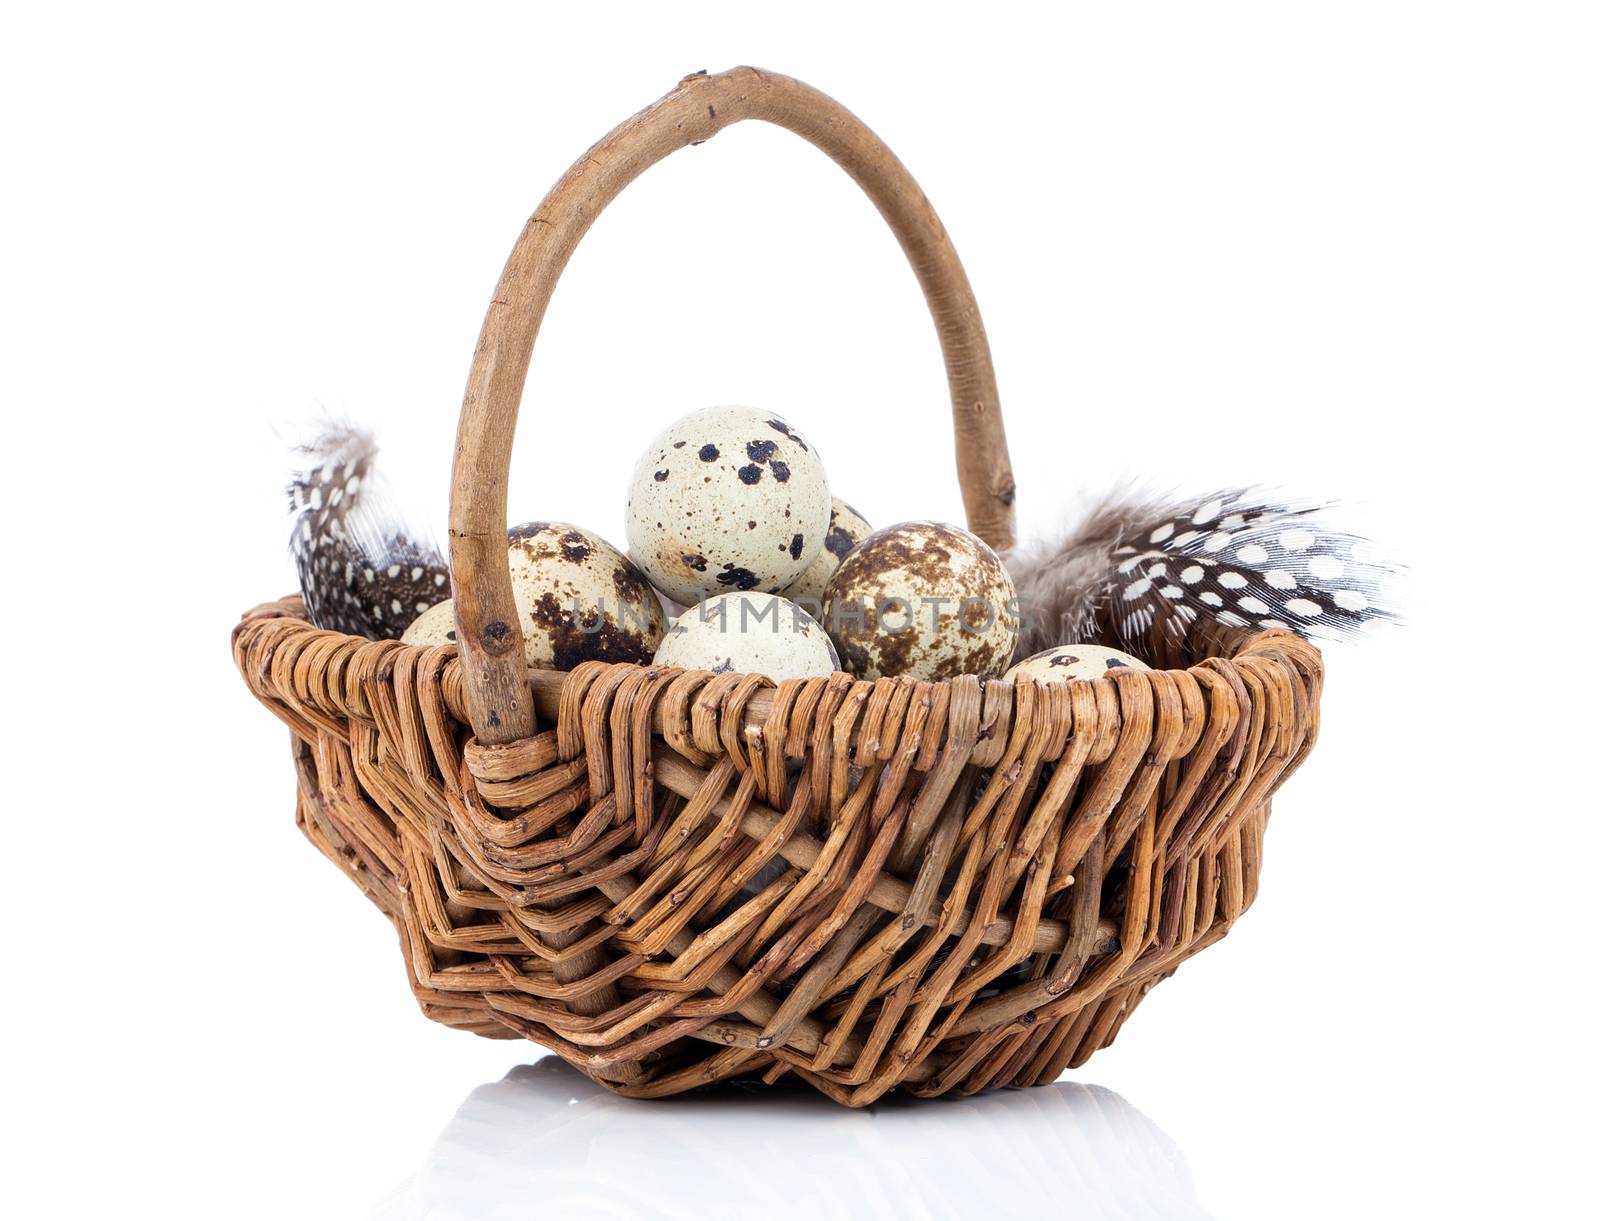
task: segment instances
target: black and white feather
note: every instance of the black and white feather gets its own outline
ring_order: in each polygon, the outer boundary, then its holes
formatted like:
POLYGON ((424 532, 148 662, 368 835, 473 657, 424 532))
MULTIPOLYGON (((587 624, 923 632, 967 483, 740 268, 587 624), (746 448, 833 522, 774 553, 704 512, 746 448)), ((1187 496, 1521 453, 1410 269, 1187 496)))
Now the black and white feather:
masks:
POLYGON ((294 519, 291 541, 309 621, 317 627, 375 639, 398 638, 417 615, 451 596, 448 567, 441 553, 426 534, 413 530, 402 520, 375 464, 377 448, 370 434, 344 424, 334 424, 296 451, 299 460, 287 490, 294 519))
POLYGON ((1332 505, 1288 500, 1258 489, 1239 489, 1168 504, 1119 494, 1100 505, 1058 545, 1014 551, 1006 558, 1018 589, 1023 631, 1017 654, 1020 658, 1064 642, 1105 642, 1158 661, 1184 654, 1195 628, 1288 629, 1313 638, 1349 640, 1375 624, 1396 619, 1399 611, 1389 590, 1394 569, 1385 565, 1369 541, 1332 524, 1332 505))

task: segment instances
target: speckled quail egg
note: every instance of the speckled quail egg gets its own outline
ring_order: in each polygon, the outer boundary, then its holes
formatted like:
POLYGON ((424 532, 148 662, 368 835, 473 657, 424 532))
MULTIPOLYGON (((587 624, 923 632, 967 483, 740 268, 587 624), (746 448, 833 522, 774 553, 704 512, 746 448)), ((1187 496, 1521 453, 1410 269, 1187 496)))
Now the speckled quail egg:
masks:
POLYGON ((711 594, 730 591, 780 592, 804 572, 823 550, 831 503, 826 476, 818 455, 806 439, 780 416, 748 407, 714 407, 695 412, 675 422, 651 442, 635 467, 627 501, 627 533, 631 552, 652 583, 669 597, 690 607, 711 594))
MULTIPOLYGON (((676 601, 660 590, 652 585, 666 621, 669 622, 685 611, 688 607, 676 601)), ((637 566, 637 560, 631 548, 623 553, 629 561, 637 566)))
MULTIPOLYGON (((542 669, 569 670, 584 660, 647 663, 665 633, 665 617, 655 593, 639 569, 612 545, 591 532, 563 522, 531 522, 508 530, 508 554, 513 592, 524 636, 526 660, 542 669)), ((453 599, 430 608, 410 625, 401 639, 408 644, 454 643, 456 638, 453 599)))
POLYGON ((1001 560, 987 544, 966 530, 928 520, 893 525, 868 536, 847 556, 828 584, 823 620, 848 671, 861 678, 905 675, 938 682, 968 673, 991 678, 1007 667, 1015 648, 1019 625, 1015 588, 1001 560))
POLYGON ((1088 644, 1068 644, 1044 650, 1013 665, 1004 676, 1007 681, 1015 681, 1018 677, 1027 676, 1039 683, 1062 682, 1074 679, 1100 677, 1116 669, 1149 670, 1149 666, 1132 655, 1107 646, 1088 644))
POLYGON ((685 611, 673 624, 655 652, 654 664, 715 672, 759 673, 775 680, 831 675, 839 668, 837 652, 820 624, 792 601, 770 594, 754 591, 716 595, 685 611))
POLYGON ((854 508, 835 496, 831 502, 830 518, 821 552, 806 570, 783 592, 785 597, 798 603, 814 616, 821 614, 828 582, 850 551, 871 532, 871 526, 854 508))

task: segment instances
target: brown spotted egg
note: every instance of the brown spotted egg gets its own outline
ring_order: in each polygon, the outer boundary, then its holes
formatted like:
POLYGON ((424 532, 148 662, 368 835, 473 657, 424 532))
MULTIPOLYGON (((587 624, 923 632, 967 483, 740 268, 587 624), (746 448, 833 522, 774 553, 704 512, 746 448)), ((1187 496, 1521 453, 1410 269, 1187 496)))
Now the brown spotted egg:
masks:
POLYGON ((1099 678, 1119 668, 1144 671, 1151 669, 1147 664, 1127 653, 1107 646, 1087 644, 1067 644, 1042 651, 1012 666, 1004 676, 1007 681, 1015 681, 1018 677, 1027 676, 1039 683, 1060 682, 1082 678, 1099 678))
POLYGON ((712 594, 731 591, 779 592, 791 584, 822 552, 829 519, 830 497, 822 463, 811 444, 779 415, 746 407, 713 407, 684 416, 653 440, 635 466, 627 500, 627 533, 631 553, 654 585, 673 600, 691 606, 712 594))
POLYGON ((885 528, 868 536, 846 557, 828 584, 823 620, 836 645, 845 669, 861 679, 905 675, 938 682, 965 674, 993 677, 1005 670, 1015 648, 1019 625, 1015 588, 1001 560, 987 544, 966 530, 931 521, 914 521, 885 528))
MULTIPOLYGON (((564 522, 531 522, 508 530, 508 557, 515 602, 518 609, 529 664, 542 669, 569 670, 584 660, 648 663, 665 632, 665 617, 655 593, 639 569, 612 545, 591 532, 564 522)), ((453 600, 446 600, 415 619, 401 639, 409 645, 454 643, 456 638, 453 600)))
POLYGON ((775 680, 831 675, 840 668, 834 646, 818 622, 795 603, 778 596, 754 591, 717 595, 684 612, 674 622, 655 653, 654 664, 715 672, 759 673, 775 680))
POLYGON ((844 501, 834 497, 831 502, 830 518, 822 549, 811 565, 784 591, 784 596, 798 603, 814 616, 821 614, 828 581, 852 549, 871 532, 871 526, 858 512, 844 501))

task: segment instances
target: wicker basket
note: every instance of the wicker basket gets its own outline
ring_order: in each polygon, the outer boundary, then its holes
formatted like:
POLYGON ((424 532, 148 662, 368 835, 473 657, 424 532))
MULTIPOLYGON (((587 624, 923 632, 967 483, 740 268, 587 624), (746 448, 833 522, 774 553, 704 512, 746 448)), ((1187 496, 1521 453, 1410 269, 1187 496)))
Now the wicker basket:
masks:
POLYGON ((1255 896, 1270 796, 1308 752, 1316 732, 1322 666, 1315 648, 1285 631, 1238 636, 1192 667, 1056 685, 831 678, 787 681, 594 663, 561 674, 527 669, 505 560, 506 492, 512 433, 535 335, 560 271, 593 218, 631 179, 668 154, 749 117, 783 125, 824 150, 872 197, 905 250, 931 305, 950 379, 960 478, 971 527, 998 548, 1012 542, 1012 486, 989 352, 967 280, 937 217, 896 157, 849 112, 800 82, 747 68, 690 79, 596 144, 555 186, 514 247, 484 324, 461 414, 451 502, 451 553, 460 647, 412 648, 313 629, 296 597, 253 610, 234 631, 234 657, 251 690, 293 730, 300 828, 397 926, 412 987, 427 1017, 490 1037, 529 1037, 616 1091, 650 1098, 729 1078, 801 1078, 840 1103, 862 1106, 897 1087, 922 1096, 1048 1082, 1110 1042, 1145 993, 1187 957, 1219 939, 1255 896), (779 859, 787 866, 758 892, 746 884, 779 859))

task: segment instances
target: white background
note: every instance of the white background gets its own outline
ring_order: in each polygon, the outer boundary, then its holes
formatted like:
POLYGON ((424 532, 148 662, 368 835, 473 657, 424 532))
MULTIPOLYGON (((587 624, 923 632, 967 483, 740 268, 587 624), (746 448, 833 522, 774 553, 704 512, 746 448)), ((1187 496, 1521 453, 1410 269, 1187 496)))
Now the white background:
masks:
MULTIPOLYGON (((1592 1216, 1595 912, 1593 415, 1600 397, 1597 28, 1589 5, 1446 4, 607 6, 42 6, 9 12, 1 40, 5 493, 13 559, 5 606, 5 1204, 9 1216, 718 1216, 759 1201, 820 1216, 1592 1216), (1258 480, 1345 498, 1415 570, 1412 627, 1360 651, 1330 650, 1322 742, 1277 801, 1260 901, 1230 936, 1156 991, 1109 1050, 1056 1090, 854 1115, 802 1102, 618 1105, 547 1065, 494 1085, 538 1050, 456 1034, 419 1017, 386 922, 293 830, 288 744, 232 671, 226 638, 240 611, 291 590, 278 430, 328 408, 379 427, 391 471, 418 517, 443 523, 451 431, 477 329, 504 255, 546 187, 594 138, 694 70, 744 62, 806 78, 852 107, 897 150, 940 209, 982 302, 1000 376, 1025 533, 1051 529, 1081 499, 1126 476, 1188 486, 1258 480)), ((876 521, 960 515, 937 349, 913 280, 881 222, 844 176, 791 135, 750 125, 669 159, 607 211, 570 264, 536 350, 512 484, 512 518, 565 517, 617 538, 634 451, 676 414, 730 400, 781 409, 820 442, 835 487, 876 521)))

